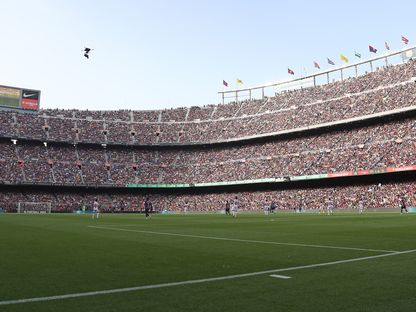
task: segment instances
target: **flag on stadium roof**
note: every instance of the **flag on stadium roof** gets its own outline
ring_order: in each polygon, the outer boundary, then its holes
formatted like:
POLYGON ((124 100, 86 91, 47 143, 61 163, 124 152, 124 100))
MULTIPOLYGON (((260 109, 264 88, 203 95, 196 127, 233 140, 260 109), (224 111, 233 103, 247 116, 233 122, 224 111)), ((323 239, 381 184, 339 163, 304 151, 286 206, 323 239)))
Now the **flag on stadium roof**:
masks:
POLYGON ((357 58, 361 58, 361 54, 356 51, 354 51, 354 53, 357 58))
POLYGON ((390 48, 387 42, 385 40, 385 46, 386 50, 390 50, 390 48))
POLYGON ((294 75, 294 71, 289 68, 288 69, 288 74, 294 75))
POLYGON ((320 69, 320 65, 315 61, 314 62, 314 67, 320 69))
POLYGON ((347 57, 342 54, 340 54, 340 59, 345 62, 348 63, 349 61, 347 57))
POLYGON ((238 84, 243 84, 243 81, 237 78, 236 81, 238 84))
POLYGON ((377 53, 377 49, 370 45, 369 46, 369 51, 375 53, 377 53))
POLYGON ((408 44, 409 40, 405 37, 402 35, 401 36, 401 40, 406 44, 408 44))
POLYGON ((331 59, 327 58, 327 60, 328 64, 332 65, 336 65, 335 64, 331 59))
POLYGON ((226 87, 228 87, 228 83, 224 80, 223 81, 223 85, 226 87))

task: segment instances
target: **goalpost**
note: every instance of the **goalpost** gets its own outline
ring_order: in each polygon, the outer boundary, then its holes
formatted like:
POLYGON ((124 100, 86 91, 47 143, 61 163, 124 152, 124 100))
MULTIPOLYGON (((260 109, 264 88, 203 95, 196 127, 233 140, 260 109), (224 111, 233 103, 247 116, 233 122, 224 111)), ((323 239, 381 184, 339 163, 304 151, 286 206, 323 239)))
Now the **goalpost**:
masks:
POLYGON ((51 213, 51 202, 18 202, 17 209, 17 213, 51 213))

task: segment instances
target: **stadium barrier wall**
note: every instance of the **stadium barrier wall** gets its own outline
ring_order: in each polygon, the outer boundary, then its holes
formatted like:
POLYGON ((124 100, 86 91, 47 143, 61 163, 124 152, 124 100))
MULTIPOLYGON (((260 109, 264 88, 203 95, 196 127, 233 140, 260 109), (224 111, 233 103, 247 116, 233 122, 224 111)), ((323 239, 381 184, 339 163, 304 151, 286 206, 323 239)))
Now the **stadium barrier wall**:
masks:
POLYGON ((238 185, 255 184, 278 183, 294 181, 301 181, 321 179, 337 178, 344 177, 363 176, 410 171, 416 171, 416 165, 411 165, 395 168, 391 167, 352 171, 340 172, 321 174, 298 176, 290 176, 274 178, 259 179, 235 181, 202 183, 188 184, 126 184, 126 188, 200 188, 216 186, 238 185))

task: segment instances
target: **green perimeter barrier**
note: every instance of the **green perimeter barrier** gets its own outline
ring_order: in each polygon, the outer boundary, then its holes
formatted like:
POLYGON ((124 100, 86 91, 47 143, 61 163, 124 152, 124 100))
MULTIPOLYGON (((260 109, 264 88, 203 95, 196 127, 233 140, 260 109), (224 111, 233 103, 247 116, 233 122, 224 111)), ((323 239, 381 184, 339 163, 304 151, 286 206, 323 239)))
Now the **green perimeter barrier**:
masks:
POLYGON ((380 174, 384 174, 393 172, 410 171, 416 171, 416 165, 411 165, 397 168, 379 168, 368 170, 363 170, 333 173, 316 174, 312 175, 294 176, 287 176, 275 178, 270 178, 247 180, 234 181, 214 182, 201 183, 189 184, 126 184, 125 187, 132 188, 190 188, 218 186, 237 185, 253 184, 268 183, 274 183, 294 181, 302 181, 318 179, 336 178, 367 175, 380 174))

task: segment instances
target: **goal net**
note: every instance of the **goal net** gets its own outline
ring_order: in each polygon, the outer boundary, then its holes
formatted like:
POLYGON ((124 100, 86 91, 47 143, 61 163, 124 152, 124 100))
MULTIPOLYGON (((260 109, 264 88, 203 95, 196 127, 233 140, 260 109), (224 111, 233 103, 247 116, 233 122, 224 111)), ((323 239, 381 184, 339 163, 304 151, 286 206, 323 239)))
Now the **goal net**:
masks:
POLYGON ((17 212, 20 213, 51 213, 51 202, 18 202, 17 208, 17 212))

